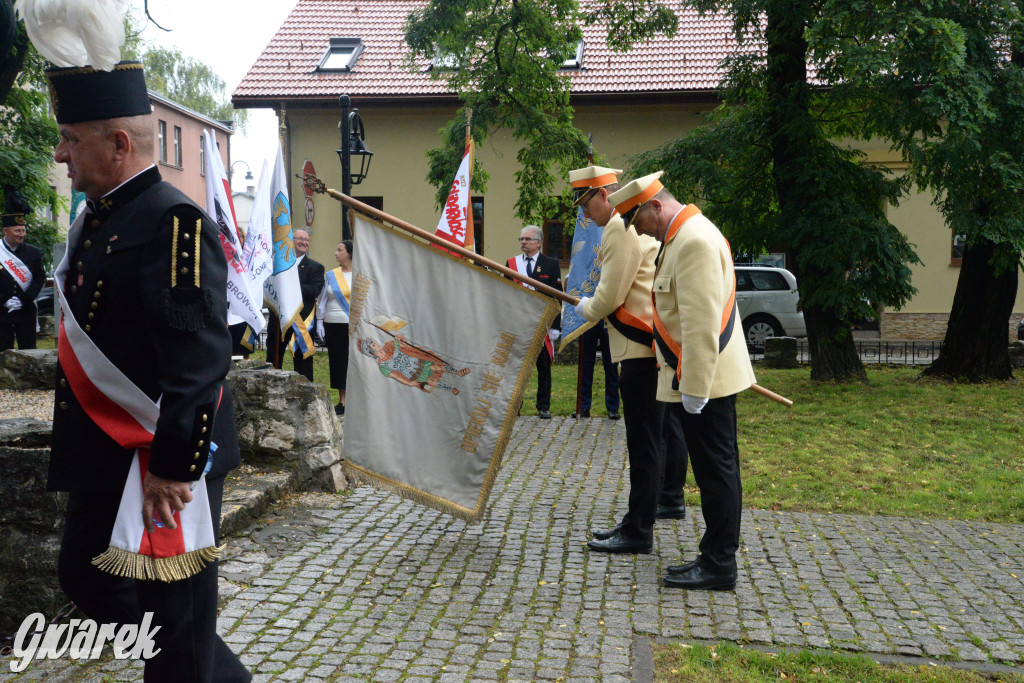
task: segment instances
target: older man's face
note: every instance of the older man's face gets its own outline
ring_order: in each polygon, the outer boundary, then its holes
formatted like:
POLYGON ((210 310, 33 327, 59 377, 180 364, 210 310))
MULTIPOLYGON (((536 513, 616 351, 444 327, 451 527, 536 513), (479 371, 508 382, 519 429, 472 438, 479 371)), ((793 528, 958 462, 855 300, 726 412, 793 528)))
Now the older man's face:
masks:
POLYGON ((22 224, 9 227, 3 227, 3 234, 6 241, 11 247, 16 248, 24 242, 26 234, 26 228, 22 224))
POLYGON ((54 153, 55 162, 67 164, 67 175, 71 180, 73 189, 84 193, 90 199, 98 199, 118 185, 117 177, 118 165, 115 155, 116 150, 110 134, 104 133, 102 128, 93 122, 76 123, 59 125, 60 139, 54 153))
POLYGON ((540 241, 533 231, 523 230, 519 239, 521 251, 527 256, 535 256, 540 250, 540 241))
POLYGON ((293 241, 297 255, 302 256, 307 254, 310 246, 310 239, 308 233, 303 230, 297 230, 293 232, 293 241))

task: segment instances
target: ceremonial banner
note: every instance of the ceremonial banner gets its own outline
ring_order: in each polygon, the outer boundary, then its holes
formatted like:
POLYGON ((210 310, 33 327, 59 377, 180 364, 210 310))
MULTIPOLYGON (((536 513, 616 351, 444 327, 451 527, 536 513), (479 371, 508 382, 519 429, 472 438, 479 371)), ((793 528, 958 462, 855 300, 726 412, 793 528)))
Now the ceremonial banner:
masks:
MULTIPOLYGON (((288 183, 279 140, 274 169, 270 177, 269 190, 269 202, 270 210, 269 221, 273 242, 273 267, 271 275, 264 283, 265 302, 279 317, 282 336, 290 327, 297 340, 297 344, 303 353, 303 357, 309 357, 315 350, 312 340, 301 316, 302 296, 297 265, 297 258, 292 237, 291 209, 288 191, 288 183)), ((254 216, 257 211, 254 202, 254 216)), ((266 208, 260 206, 260 212, 266 208)))
POLYGON ((242 256, 242 245, 237 227, 228 179, 216 146, 216 135, 204 130, 202 134, 204 153, 206 196, 206 211, 218 226, 218 235, 228 266, 227 293, 229 325, 244 321, 258 334, 266 324, 261 311, 261 295, 253 296, 249 287, 242 256))
POLYGON ((265 282, 273 272, 274 255, 272 221, 272 203, 270 195, 270 175, 267 162, 264 161, 258 182, 248 228, 243 246, 242 257, 248 282, 249 290, 256 297, 262 298, 265 282))
MULTIPOLYGON (((570 269, 566 277, 565 292, 580 298, 592 296, 597 287, 601 272, 599 254, 603 228, 584 216, 581 207, 578 211, 571 251, 570 269)), ((595 322, 588 322, 576 314, 574 305, 564 302, 562 313, 562 333, 559 352, 565 349, 566 345, 594 326, 595 322)))
POLYGON ((475 240, 471 202, 470 182, 473 165, 473 143, 471 139, 466 146, 465 153, 455 177, 436 229, 435 235, 470 250, 474 250, 475 240))
POLYGON ((558 308, 557 301, 415 239, 400 231, 354 213, 359 244, 354 255, 350 318, 350 353, 344 437, 345 467, 358 480, 473 522, 482 517, 533 367, 558 308))

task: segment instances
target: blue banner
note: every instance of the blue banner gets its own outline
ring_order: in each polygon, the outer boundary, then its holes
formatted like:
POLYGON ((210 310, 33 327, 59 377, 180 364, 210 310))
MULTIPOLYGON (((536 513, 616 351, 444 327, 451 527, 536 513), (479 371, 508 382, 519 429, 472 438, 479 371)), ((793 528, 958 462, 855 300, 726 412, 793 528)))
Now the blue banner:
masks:
MULTIPOLYGON (((598 226, 591 220, 584 217, 581 207, 578 211, 572 246, 570 268, 565 281, 565 292, 577 297, 592 297, 600 278, 601 268, 599 253, 603 228, 598 226)), ((577 315, 573 305, 564 302, 561 319, 562 333, 559 351, 593 325, 577 315)))

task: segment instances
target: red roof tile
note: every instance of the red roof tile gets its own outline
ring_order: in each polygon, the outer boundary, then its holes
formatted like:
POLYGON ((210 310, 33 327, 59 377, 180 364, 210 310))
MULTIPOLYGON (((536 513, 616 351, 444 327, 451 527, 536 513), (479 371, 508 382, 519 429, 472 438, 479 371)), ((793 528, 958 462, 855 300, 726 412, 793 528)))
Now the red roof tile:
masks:
MULTIPOLYGON (((416 71, 409 71, 402 62, 410 50, 404 41, 403 26, 411 10, 423 6, 423 0, 298 0, 294 9, 234 92, 232 98, 239 105, 285 100, 335 100, 343 92, 359 98, 418 98, 450 95, 443 81, 431 80, 425 60, 418 63, 416 71), (361 38, 364 48, 351 72, 318 73, 317 68, 332 37, 361 38)), ((729 16, 723 14, 700 17, 690 9, 679 14, 679 31, 674 39, 659 37, 647 41, 629 53, 616 54, 607 46, 604 27, 584 27, 585 47, 581 69, 564 72, 572 79, 573 94, 664 93, 709 92, 718 85, 722 72, 719 66, 723 58, 737 50, 729 16)))

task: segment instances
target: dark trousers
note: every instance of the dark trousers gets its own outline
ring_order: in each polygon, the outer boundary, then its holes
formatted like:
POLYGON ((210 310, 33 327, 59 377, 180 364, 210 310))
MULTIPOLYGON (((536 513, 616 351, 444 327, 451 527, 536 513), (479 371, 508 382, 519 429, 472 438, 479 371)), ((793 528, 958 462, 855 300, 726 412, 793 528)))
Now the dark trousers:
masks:
POLYGON ((582 367, 581 376, 581 410, 585 412, 590 411, 592 404, 592 394, 593 378, 597 351, 601 350, 605 379, 605 405, 608 413, 617 413, 619 409, 618 372, 616 365, 612 360, 609 345, 608 333, 602 320, 585 332, 581 338, 582 367))
POLYGON ((657 506, 661 489, 664 464, 661 443, 661 427, 663 419, 663 409, 656 399, 658 369, 654 357, 622 360, 618 384, 622 398, 629 466, 630 489, 627 513, 621 523, 621 533, 629 538, 652 539, 657 506))
POLYGON ((0 301, 0 352, 14 348, 16 338, 18 349, 36 349, 36 310, 34 305, 25 305, 20 309, 12 313, 7 311, 0 301))
MULTIPOLYGON (((296 372, 312 382, 314 379, 313 371, 314 365, 314 354, 307 358, 303 358, 303 354, 296 346, 296 350, 292 355, 294 370, 296 372)), ((287 350, 287 346, 293 335, 293 330, 289 329, 285 334, 282 343, 282 356, 287 350)))
POLYGON ((330 386, 335 389, 346 390, 349 346, 349 323, 324 323, 325 341, 328 352, 328 357, 330 372, 330 386))
POLYGON ((681 404, 666 404, 669 411, 678 413, 688 448, 694 476, 701 493, 701 506, 706 529, 699 545, 701 566, 715 573, 736 572, 735 555, 739 547, 742 495, 737 438, 736 397, 732 395, 710 400, 700 413, 695 415, 686 413, 681 404))
MULTIPOLYGON (((93 566, 91 560, 107 549, 121 494, 76 492, 70 494, 58 566, 58 574, 62 588, 87 616, 100 624, 140 624, 146 612, 153 612, 152 627, 160 626, 154 637, 156 647, 162 651, 145 662, 145 682, 193 682, 240 683, 250 681, 252 676, 216 633, 217 601, 217 563, 211 563, 203 571, 187 580, 166 583, 157 581, 139 581, 113 576, 93 566)), ((215 528, 215 538, 219 538, 219 527, 224 475, 206 481, 215 528)))
POLYGON ((662 424, 662 446, 664 453, 664 472, 663 485, 659 500, 660 505, 671 507, 683 506, 685 502, 684 487, 687 473, 688 457, 688 452, 680 415, 675 411, 668 410, 668 404, 658 402, 664 416, 662 424))
POLYGON ((538 375, 538 385, 536 401, 536 407, 538 412, 550 410, 551 388, 551 358, 546 347, 541 349, 536 362, 536 367, 538 375))

